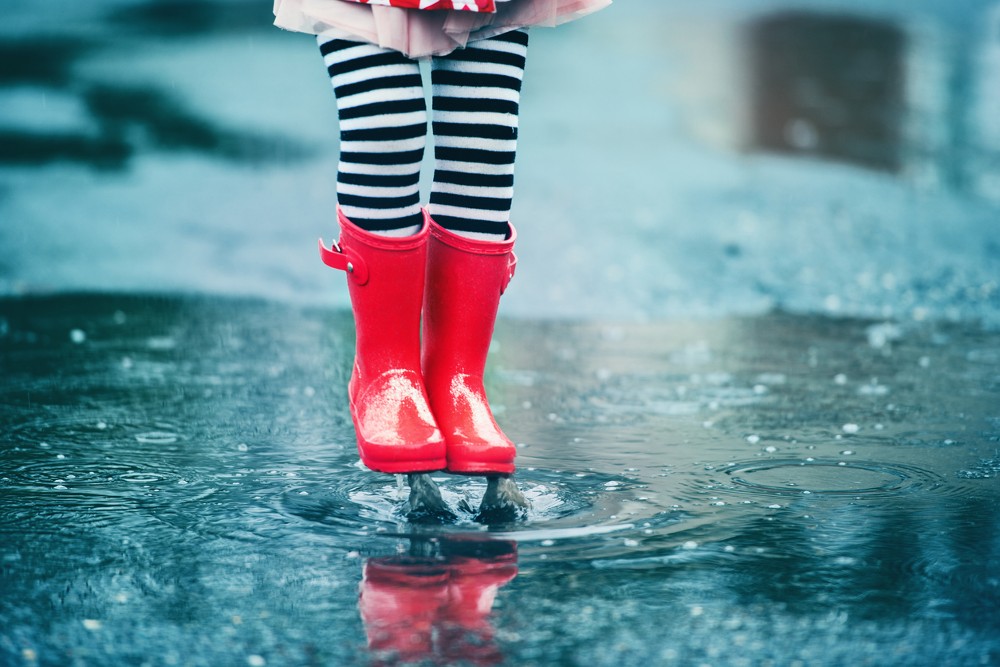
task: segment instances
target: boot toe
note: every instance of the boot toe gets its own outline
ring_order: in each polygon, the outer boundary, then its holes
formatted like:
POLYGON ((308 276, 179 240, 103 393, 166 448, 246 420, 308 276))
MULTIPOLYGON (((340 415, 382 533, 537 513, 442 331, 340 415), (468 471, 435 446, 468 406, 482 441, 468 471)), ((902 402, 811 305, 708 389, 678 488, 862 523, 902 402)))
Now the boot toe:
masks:
POLYGON ((392 371, 383 374, 353 401, 351 410, 356 432, 360 457, 366 466, 377 471, 394 473, 442 470, 446 464, 444 439, 431 413, 418 375, 411 371, 392 371))

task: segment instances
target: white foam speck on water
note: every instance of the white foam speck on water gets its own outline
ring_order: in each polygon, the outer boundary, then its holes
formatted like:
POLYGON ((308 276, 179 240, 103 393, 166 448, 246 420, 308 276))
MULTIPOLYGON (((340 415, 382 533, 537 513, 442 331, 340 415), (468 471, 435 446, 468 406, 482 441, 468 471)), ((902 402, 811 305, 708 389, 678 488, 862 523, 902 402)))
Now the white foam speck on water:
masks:
POLYGON ((889 344, 902 338, 903 333, 899 325, 890 323, 875 324, 867 328, 866 333, 869 345, 877 350, 885 347, 889 344))
POLYGON ((751 444, 755 444, 759 443, 760 439, 760 436, 758 435, 753 434, 746 437, 746 441, 751 444))
POLYGON ((86 334, 83 330, 74 328, 70 331, 69 336, 71 341, 76 344, 81 344, 85 342, 87 338, 86 334))
POLYGON ((854 423, 847 423, 842 426, 842 429, 845 433, 852 434, 858 433, 860 429, 859 425, 854 423))
POLYGON ((876 381, 869 382, 871 383, 862 385, 858 388, 858 392, 860 395, 873 396, 883 396, 888 394, 890 390, 888 386, 880 384, 876 381))
POLYGON ((169 336, 154 336, 148 338, 146 342, 147 349, 161 351, 173 350, 178 345, 175 339, 169 336))

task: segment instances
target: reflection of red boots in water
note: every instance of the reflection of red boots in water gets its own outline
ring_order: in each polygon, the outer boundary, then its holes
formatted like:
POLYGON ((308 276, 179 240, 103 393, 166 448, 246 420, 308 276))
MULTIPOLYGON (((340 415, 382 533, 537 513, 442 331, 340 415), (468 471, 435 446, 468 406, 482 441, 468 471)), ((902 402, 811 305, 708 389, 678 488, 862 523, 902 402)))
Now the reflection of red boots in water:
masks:
POLYGON ((457 661, 478 665, 492 665, 502 662, 502 655, 493 641, 494 631, 489 616, 498 590, 517 575, 515 542, 444 538, 438 557, 392 557, 371 559, 365 563, 359 605, 370 648, 379 662, 391 663, 425 661, 447 664, 457 661))

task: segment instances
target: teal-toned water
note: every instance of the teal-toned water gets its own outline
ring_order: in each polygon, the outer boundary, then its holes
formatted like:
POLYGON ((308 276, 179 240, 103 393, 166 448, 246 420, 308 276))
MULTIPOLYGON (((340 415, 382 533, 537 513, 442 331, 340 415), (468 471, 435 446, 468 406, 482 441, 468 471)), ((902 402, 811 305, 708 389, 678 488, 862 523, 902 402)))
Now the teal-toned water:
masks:
POLYGON ((270 5, 250 0, 7 0, 0 26, 0 667, 370 665, 946 665, 1000 665, 1000 191, 1000 8, 995 0, 708 0, 698 3, 629 0, 557 30, 534 30, 522 101, 514 221, 518 228, 518 275, 504 297, 486 379, 495 414, 519 447, 517 482, 532 506, 523 520, 485 522, 475 513, 487 485, 472 477, 433 475, 455 519, 435 523, 408 518, 406 485, 359 466, 346 398, 353 332, 344 282, 314 258, 316 237, 335 238, 336 106, 313 39, 271 28, 270 5))
POLYGON ((499 419, 520 446, 518 482, 533 505, 526 521, 482 526, 471 514, 486 486, 475 478, 435 475, 458 519, 444 525, 413 524, 402 513, 406 495, 394 477, 369 472, 358 464, 343 386, 352 351, 350 315, 260 302, 108 295, 17 299, 0 302, 0 620, 0 663, 15 665, 392 664, 400 658, 426 664, 990 664, 1000 659, 1000 542, 996 519, 1000 493, 1000 335, 951 324, 898 329, 867 321, 784 316, 642 325, 501 321, 487 382, 499 419))

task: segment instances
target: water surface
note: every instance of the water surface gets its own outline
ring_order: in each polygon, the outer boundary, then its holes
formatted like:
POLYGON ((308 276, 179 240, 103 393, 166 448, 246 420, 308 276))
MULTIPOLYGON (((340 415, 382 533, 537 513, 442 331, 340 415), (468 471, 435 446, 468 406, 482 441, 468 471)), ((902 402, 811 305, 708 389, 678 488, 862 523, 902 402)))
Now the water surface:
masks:
POLYGON ((518 481, 533 505, 526 521, 482 526, 472 513, 486 486, 475 478, 436 475, 457 519, 444 525, 413 524, 404 515, 405 492, 394 477, 369 472, 358 464, 345 395, 353 338, 349 313, 258 302, 205 298, 72 295, 3 300, 0 305, 0 664, 391 664, 396 658, 427 664, 990 664, 1000 659, 1000 537, 996 520, 1000 491, 1000 336, 970 325, 893 323, 785 315, 634 325, 501 320, 487 382, 500 421, 520 446, 518 481))

